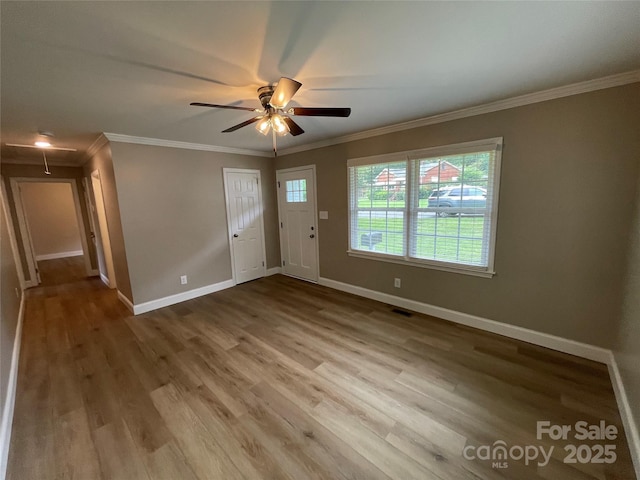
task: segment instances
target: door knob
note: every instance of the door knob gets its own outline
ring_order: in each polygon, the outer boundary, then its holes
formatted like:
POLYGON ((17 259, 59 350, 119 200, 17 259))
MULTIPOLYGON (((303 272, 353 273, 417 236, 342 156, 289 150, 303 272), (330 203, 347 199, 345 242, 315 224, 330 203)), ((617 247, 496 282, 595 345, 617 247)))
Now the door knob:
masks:
POLYGON ((238 237, 238 234, 234 234, 233 237, 236 238, 238 237))
POLYGON ((308 237, 310 238, 314 238, 315 236, 316 235, 312 234, 308 237))

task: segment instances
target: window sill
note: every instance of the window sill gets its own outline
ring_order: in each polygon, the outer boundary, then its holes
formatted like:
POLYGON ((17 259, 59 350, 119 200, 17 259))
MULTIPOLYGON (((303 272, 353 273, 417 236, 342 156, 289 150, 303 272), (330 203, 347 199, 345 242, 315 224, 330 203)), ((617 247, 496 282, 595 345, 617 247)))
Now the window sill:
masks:
POLYGON ((348 250, 347 253, 349 256, 384 262, 442 271, 485 278, 492 278, 496 273, 492 271, 485 270, 481 267, 473 268, 475 267, 457 266, 456 264, 436 263, 425 261, 408 260, 404 258, 375 253, 370 253, 362 251, 352 250, 348 250))

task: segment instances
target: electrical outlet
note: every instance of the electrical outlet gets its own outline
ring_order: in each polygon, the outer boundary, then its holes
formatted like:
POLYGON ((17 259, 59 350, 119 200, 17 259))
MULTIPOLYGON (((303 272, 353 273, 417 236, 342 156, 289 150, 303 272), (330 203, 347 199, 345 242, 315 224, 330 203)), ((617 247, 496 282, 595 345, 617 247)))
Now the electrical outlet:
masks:
POLYGON ((397 288, 401 288, 401 279, 399 278, 395 278, 394 281, 394 287, 397 288))
POLYGON ((187 275, 182 275, 180 278, 180 282, 183 286, 184 285, 188 283, 187 275))

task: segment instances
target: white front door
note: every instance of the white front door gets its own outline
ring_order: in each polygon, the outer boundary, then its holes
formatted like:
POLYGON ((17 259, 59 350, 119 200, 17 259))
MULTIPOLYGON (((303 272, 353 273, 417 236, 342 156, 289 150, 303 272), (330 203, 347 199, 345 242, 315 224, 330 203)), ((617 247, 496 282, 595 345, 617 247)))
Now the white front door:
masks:
POLYGON ((317 221, 315 191, 315 168, 311 166, 277 171, 278 193, 278 204, 279 212, 282 265, 282 270, 284 274, 316 282, 318 278, 317 221))
POLYGON ((263 208, 261 195, 260 172, 256 170, 224 169, 224 177, 227 212, 231 251, 233 276, 236 284, 266 276, 263 218, 263 208))

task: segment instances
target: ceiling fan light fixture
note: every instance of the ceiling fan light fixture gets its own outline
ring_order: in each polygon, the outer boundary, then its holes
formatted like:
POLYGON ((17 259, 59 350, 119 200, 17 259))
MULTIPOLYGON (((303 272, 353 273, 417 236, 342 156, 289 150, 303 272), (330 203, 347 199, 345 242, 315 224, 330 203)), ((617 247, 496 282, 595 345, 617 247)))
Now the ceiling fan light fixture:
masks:
POLYGON ((191 102, 189 105, 216 108, 254 111, 260 114, 224 130, 220 133, 229 133, 234 132, 249 125, 254 124, 257 131, 266 136, 271 133, 273 140, 274 156, 276 152, 276 137, 291 134, 294 138, 306 132, 294 121, 293 116, 330 117, 348 117, 351 112, 351 108, 303 107, 287 107, 287 106, 302 84, 296 80, 286 77, 281 77, 277 84, 266 85, 259 87, 257 91, 259 99, 263 109, 253 109, 248 107, 197 102, 191 102))
POLYGON ((266 136, 268 134, 271 127, 271 122, 269 117, 265 115, 261 120, 257 122, 256 126, 256 130, 262 134, 266 136))
POLYGON ((282 116, 278 114, 274 114, 271 118, 271 123, 274 130, 277 134, 281 135, 285 135, 289 132, 289 128, 282 116))
POLYGON ((35 146, 42 148, 47 148, 52 146, 51 143, 45 140, 40 140, 35 142, 35 146))

